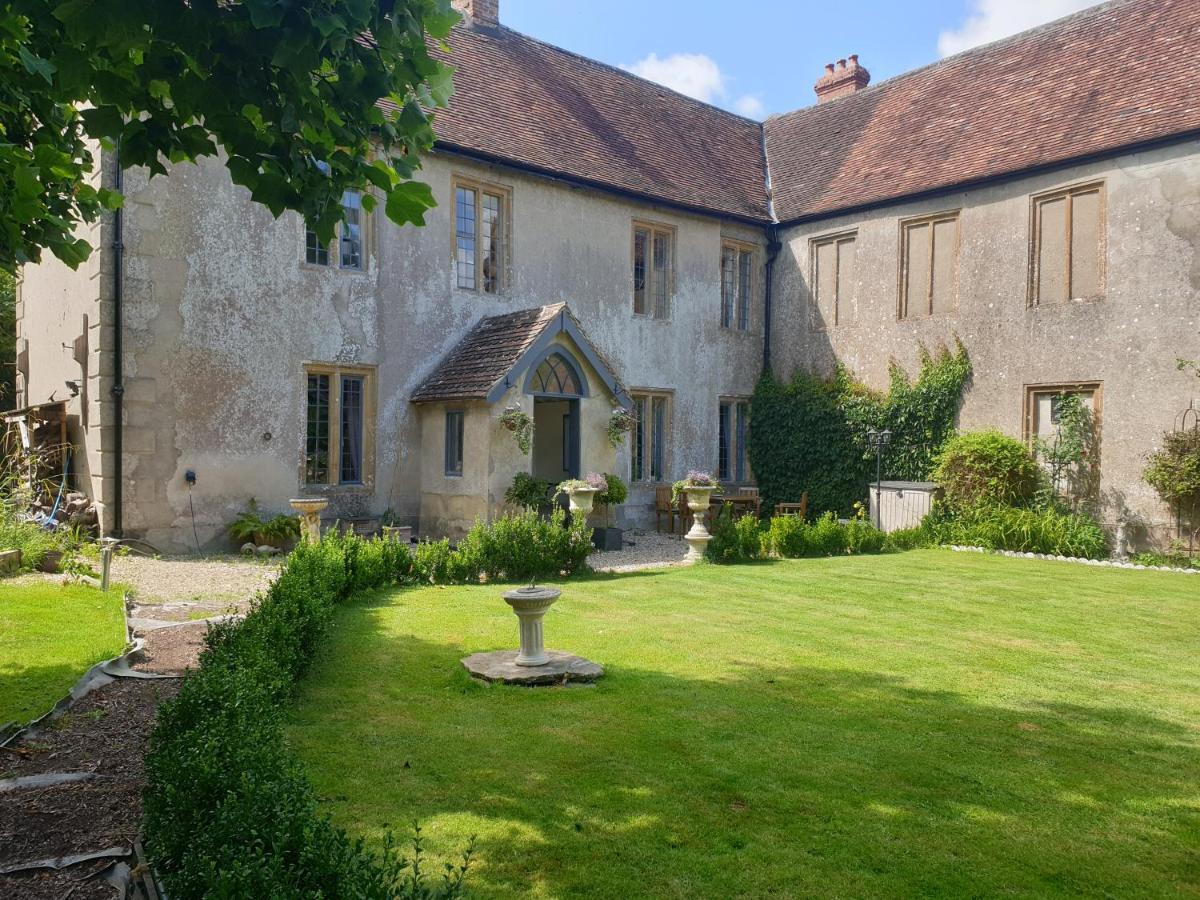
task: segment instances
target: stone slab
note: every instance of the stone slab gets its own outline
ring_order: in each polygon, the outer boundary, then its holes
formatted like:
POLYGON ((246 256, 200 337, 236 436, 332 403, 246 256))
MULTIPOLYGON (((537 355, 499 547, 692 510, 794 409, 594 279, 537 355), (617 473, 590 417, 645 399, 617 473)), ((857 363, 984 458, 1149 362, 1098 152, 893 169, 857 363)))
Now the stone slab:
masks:
POLYGON ((535 667, 517 666, 515 661, 519 651, 509 650, 477 653, 462 659, 462 665, 472 676, 488 682, 528 686, 559 685, 569 683, 592 683, 604 674, 603 667, 584 658, 561 651, 547 650, 550 660, 547 664, 535 667))

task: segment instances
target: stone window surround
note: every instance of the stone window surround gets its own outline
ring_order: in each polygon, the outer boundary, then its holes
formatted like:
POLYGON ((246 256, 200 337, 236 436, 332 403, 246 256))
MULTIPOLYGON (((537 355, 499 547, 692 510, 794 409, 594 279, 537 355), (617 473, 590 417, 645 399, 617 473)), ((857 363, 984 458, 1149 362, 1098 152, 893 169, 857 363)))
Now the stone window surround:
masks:
POLYGON ((1103 412, 1103 380, 1025 384, 1024 391, 1022 417, 1022 431, 1025 442, 1031 445, 1037 434, 1037 396, 1045 394, 1078 393, 1092 393, 1092 415, 1097 438, 1101 435, 1103 412))
MULTIPOLYGON (((722 395, 718 397, 718 415, 722 415, 722 406, 730 406, 729 457, 729 477, 723 480, 735 484, 753 484, 755 480, 746 450, 750 428, 750 407, 752 398, 748 396, 722 395), (746 409, 742 439, 739 444, 737 432, 737 418, 738 408, 744 405, 746 409), (736 477, 740 452, 741 456, 743 475, 740 479, 736 477)), ((720 478, 719 429, 717 439, 718 446, 716 464, 714 468, 720 478)))
POLYGON ((1041 242, 1039 209, 1048 201, 1099 191, 1099 217, 1097 228, 1099 237, 1098 256, 1098 290, 1096 294, 1085 297, 1073 297, 1070 288, 1071 256, 1071 234, 1072 222, 1069 203, 1066 218, 1066 263, 1065 270, 1068 281, 1067 302, 1100 300, 1105 297, 1107 288, 1107 189, 1105 179, 1093 179, 1056 188, 1030 195, 1029 253, 1027 290, 1028 294, 1027 303, 1029 308, 1055 305, 1055 300, 1042 304, 1039 298, 1039 261, 1041 242))
POLYGON ((642 472, 644 477, 637 479, 633 477, 634 456, 637 452, 636 441, 636 425, 629 435, 628 440, 630 455, 630 481, 632 485, 651 486, 659 486, 670 482, 669 474, 672 470, 671 465, 671 438, 674 407, 674 392, 666 389, 648 388, 630 388, 629 392, 632 408, 636 413, 638 401, 645 399, 652 419, 653 400, 665 400, 665 410, 662 435, 662 477, 656 480, 650 477, 652 466, 652 421, 647 423, 648 427, 644 432, 642 455, 642 472))
POLYGON ((511 273, 513 237, 512 214, 513 204, 511 187, 456 173, 451 175, 450 212, 451 281, 455 289, 483 295, 490 294, 483 287, 480 231, 482 219, 480 214, 483 193, 500 197, 502 222, 500 251, 498 255, 500 269, 496 291, 490 296, 505 296, 511 288, 511 273), (460 188, 476 191, 475 240, 475 287, 463 287, 458 285, 457 206, 457 195, 460 188))
POLYGON ((305 407, 300 419, 305 423, 305 431, 301 441, 298 474, 302 492, 322 494, 335 493, 369 493, 374 490, 375 474, 375 454, 377 407, 377 367, 373 365, 347 364, 324 362, 305 362, 301 368, 305 384, 310 375, 330 375, 338 387, 330 390, 330 457, 328 466, 331 480, 327 483, 309 483, 306 479, 307 402, 306 389, 301 392, 305 407), (362 482, 342 484, 337 480, 340 472, 340 429, 341 375, 362 377, 364 382, 362 470, 362 482))
POLYGON ((343 223, 339 221, 337 233, 326 249, 328 262, 324 263, 309 262, 307 258, 308 238, 311 233, 305 221, 301 218, 302 237, 300 257, 300 268, 315 271, 334 271, 352 274, 362 274, 366 272, 371 254, 371 243, 374 237, 374 211, 369 212, 361 201, 370 192, 363 190, 357 190, 360 200, 358 208, 359 217, 360 259, 358 266, 341 266, 341 230, 343 223))
POLYGON ((677 268, 676 262, 678 238, 676 227, 662 222, 634 218, 631 225, 630 240, 631 309, 634 317, 638 319, 665 323, 669 323, 672 318, 676 288, 677 268), (650 293, 650 270, 646 274, 646 309, 642 312, 636 311, 636 272, 637 236, 639 231, 650 231, 650 242, 647 248, 648 261, 652 267, 654 236, 665 235, 668 240, 668 250, 666 288, 666 314, 658 317, 651 308, 652 300, 650 293))
POLYGON ((756 244, 730 237, 723 236, 721 240, 719 272, 721 307, 720 319, 723 329, 743 333, 749 333, 753 330, 755 317, 754 313, 761 290, 761 279, 758 264, 758 248, 756 244), (749 296, 746 301, 746 316, 744 326, 739 317, 739 309, 735 299, 729 324, 724 323, 724 259, 727 249, 750 254, 750 273, 749 296))
MULTIPOLYGON (((852 315, 843 322, 841 288, 839 279, 838 294, 834 302, 835 320, 832 324, 823 323, 820 316, 818 276, 818 267, 817 262, 819 249, 825 245, 846 242, 857 244, 859 228, 856 226, 825 234, 809 237, 809 280, 811 300, 811 329, 815 332, 825 332, 831 328, 848 325, 854 320, 852 315)), ((847 299, 853 300, 853 296, 847 299)))
POLYGON ((950 314, 957 310, 959 293, 959 268, 962 228, 961 207, 902 219, 899 221, 898 292, 897 320, 935 317, 950 314), (936 245, 933 239, 935 232, 931 230, 929 276, 930 280, 929 295, 925 300, 925 310, 914 312, 911 307, 911 298, 907 297, 908 277, 908 243, 906 239, 909 229, 926 225, 933 226, 950 221, 956 222, 956 226, 953 249, 954 271, 953 298, 949 309, 939 312, 933 312, 933 279, 935 275, 935 263, 936 245))

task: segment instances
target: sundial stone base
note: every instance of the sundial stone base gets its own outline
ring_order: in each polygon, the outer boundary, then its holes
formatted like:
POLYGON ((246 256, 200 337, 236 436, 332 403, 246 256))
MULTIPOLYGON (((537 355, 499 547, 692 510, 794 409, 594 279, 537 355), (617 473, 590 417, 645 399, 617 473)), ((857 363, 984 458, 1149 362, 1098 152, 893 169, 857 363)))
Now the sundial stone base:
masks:
POLYGON ((518 650, 508 650, 476 653, 461 660, 464 667, 473 677, 489 682, 527 686, 543 686, 593 682, 604 674, 603 667, 584 658, 561 651, 547 650, 548 662, 538 666, 517 665, 518 650))

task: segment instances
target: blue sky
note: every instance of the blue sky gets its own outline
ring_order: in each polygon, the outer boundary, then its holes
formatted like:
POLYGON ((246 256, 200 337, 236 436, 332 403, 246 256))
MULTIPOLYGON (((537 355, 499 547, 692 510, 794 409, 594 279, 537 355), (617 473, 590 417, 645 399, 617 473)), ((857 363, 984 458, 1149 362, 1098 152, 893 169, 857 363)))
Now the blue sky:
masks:
POLYGON ((1095 0, 845 0, 838 2, 799 0, 607 0, 500 0, 501 21, 510 27, 562 47, 611 64, 624 66, 697 98, 759 118, 813 103, 812 86, 827 63, 857 52, 875 82, 934 61, 950 53, 1015 33, 1093 4, 1095 0))

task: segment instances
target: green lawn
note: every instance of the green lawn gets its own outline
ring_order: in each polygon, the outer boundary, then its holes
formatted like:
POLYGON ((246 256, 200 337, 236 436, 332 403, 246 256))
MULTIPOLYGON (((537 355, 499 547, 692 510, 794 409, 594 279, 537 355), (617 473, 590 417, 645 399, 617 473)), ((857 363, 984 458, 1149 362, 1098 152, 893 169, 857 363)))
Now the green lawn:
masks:
POLYGON ((793 561, 729 568, 707 566, 570 582, 546 621, 547 644, 603 662, 608 673, 595 688, 523 689, 477 685, 461 671, 459 659, 470 652, 514 646, 517 622, 492 587, 401 590, 348 607, 302 689, 290 732, 324 804, 339 824, 374 841, 418 818, 440 862, 477 832, 480 856, 470 884, 483 897, 988 896, 1196 896, 1200 886, 1200 577, 923 550, 902 555, 793 561))
POLYGON ((12 721, 23 724, 45 713, 64 696, 85 671, 95 663, 119 654, 125 645, 122 593, 115 590, 105 593, 86 585, 39 584, 0 584, 0 725, 12 721))

